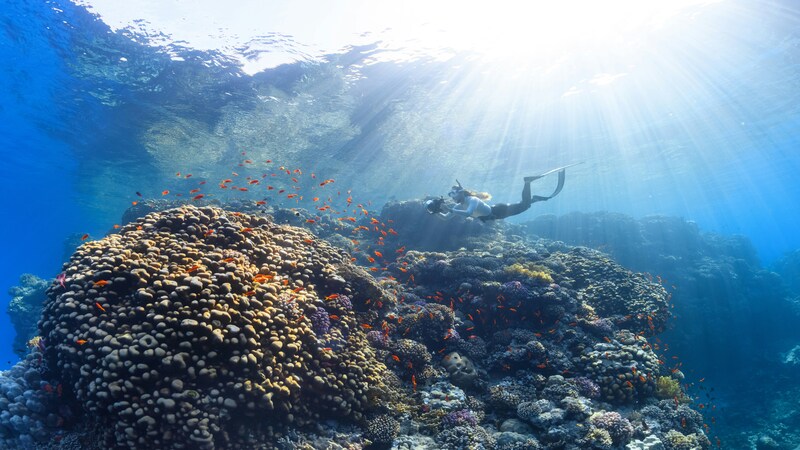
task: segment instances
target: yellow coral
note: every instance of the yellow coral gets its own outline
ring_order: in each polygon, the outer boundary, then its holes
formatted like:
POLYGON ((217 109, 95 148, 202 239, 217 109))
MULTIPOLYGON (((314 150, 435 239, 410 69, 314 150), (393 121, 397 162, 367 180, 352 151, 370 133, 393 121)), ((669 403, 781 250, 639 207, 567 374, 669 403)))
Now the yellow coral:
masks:
POLYGON ((549 284, 554 282, 554 281, 547 268, 543 266, 528 262, 524 263, 515 263, 504 268, 504 271, 508 274, 524 276, 539 284, 549 284))
POLYGON ((611 448, 613 445, 613 440, 608 431, 604 429, 598 428, 592 426, 589 431, 585 437, 586 440, 594 446, 598 448, 611 448))
POLYGON ((659 376, 656 381, 656 396, 663 399, 677 398, 682 399, 684 394, 681 390, 679 381, 667 376, 659 376))
POLYGON ((27 342, 27 346, 30 348, 36 348, 40 343, 43 337, 39 336, 35 336, 27 342))

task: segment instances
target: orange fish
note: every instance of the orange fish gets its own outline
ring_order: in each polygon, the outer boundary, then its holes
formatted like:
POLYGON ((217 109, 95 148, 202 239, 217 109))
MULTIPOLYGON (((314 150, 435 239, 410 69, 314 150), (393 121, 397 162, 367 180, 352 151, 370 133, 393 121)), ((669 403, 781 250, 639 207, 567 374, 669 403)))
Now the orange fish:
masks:
POLYGON ((193 200, 198 200, 204 198, 204 194, 199 194, 195 196, 194 195, 193 200))
POLYGON ((338 315, 333 314, 329 315, 329 317, 331 320, 340 320, 340 317, 338 315))
POLYGON ((392 359, 393 359, 398 362, 400 362, 400 358, 396 355, 392 355, 392 359))
POLYGON ((84 241, 89 238, 89 234, 85 234, 81 237, 81 241, 84 241))
POLYGON ((374 251, 374 253, 377 257, 382 258, 383 258, 383 257, 382 253, 378 251, 374 251))
POLYGON ((272 275, 262 274, 258 274, 254 277, 253 282, 260 283, 273 279, 275 277, 272 275))
POLYGON ((75 341, 78 345, 83 345, 88 342, 87 340, 83 339, 79 339, 75 341))
POLYGON ((306 223, 308 223, 312 224, 316 222, 316 221, 312 219, 308 219, 307 218, 306 223))
POLYGON ((194 189, 193 189, 188 192, 191 194, 193 194, 198 192, 201 190, 198 188, 194 189))
POLYGON ((416 379, 414 374, 412 374, 411 379, 414 392, 416 392, 417 386, 417 384, 416 379))
POLYGON ((364 329, 372 329, 373 327, 371 325, 367 324, 361 324, 361 327, 364 329))
POLYGON ((101 311, 106 312, 106 311, 102 305, 98 302, 95 302, 95 306, 101 310, 101 311))
POLYGON ((136 206, 138 203, 138 201, 133 201, 131 202, 133 206, 136 206))
POLYGON ((204 234, 205 236, 209 236, 213 234, 214 232, 214 230, 212 229, 207 230, 204 234))
POLYGON ((108 280, 100 280, 95 282, 94 281, 94 286, 102 287, 105 286, 110 283, 108 280))
POLYGON ((259 180, 255 179, 250 181, 249 180, 249 184, 254 185, 254 184, 258 184, 259 182, 259 180))
POLYGON ((120 225, 116 224, 114 225, 113 226, 114 229, 119 229, 120 227, 120 225))
POLYGON ((166 190, 162 191, 162 196, 168 195, 170 192, 169 190, 166 190))
POLYGON ((375 261, 375 259, 371 257, 367 257, 367 259, 370 263, 374 263, 375 261))
POLYGON ((231 257, 227 258, 226 258, 221 261, 225 262, 233 262, 235 259, 231 257))
POLYGON ((253 228, 249 227, 244 227, 243 229, 242 227, 240 231, 244 233, 252 232, 253 230, 253 228))
POLYGON ((335 299, 339 297, 339 294, 332 294, 325 297, 325 300, 330 300, 335 299))
POLYGON ((244 187, 240 187, 242 188, 238 188, 239 191, 246 192, 248 191, 248 189, 244 187))
POLYGON ((267 202, 262 200, 260 201, 256 201, 256 205, 265 205, 266 203, 267 202))
POLYGON ((187 272, 187 273, 191 273, 196 271, 200 268, 199 267, 198 265, 194 265, 188 269, 187 272))

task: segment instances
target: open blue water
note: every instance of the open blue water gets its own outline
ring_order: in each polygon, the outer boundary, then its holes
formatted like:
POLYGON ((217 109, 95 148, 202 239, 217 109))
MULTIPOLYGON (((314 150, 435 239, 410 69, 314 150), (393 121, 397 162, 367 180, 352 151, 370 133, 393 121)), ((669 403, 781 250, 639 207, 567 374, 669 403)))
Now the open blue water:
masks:
MULTIPOLYGON (((0 170, 2 258, 0 262, 0 306, 4 311, 10 298, 4 294, 24 272, 52 280, 82 234, 97 238, 108 232, 139 195, 159 199, 163 190, 187 193, 200 178, 214 185, 234 172, 243 159, 266 160, 328 178, 373 204, 445 194, 456 178, 468 187, 491 192, 496 201, 517 201, 522 177, 574 162, 585 162, 568 172, 565 190, 553 201, 535 205, 518 223, 546 213, 610 211, 637 217, 660 214, 694 220, 703 231, 748 237, 765 267, 786 253, 800 248, 800 207, 800 7, 793 1, 723 1, 689 7, 646 35, 613 43, 494 59, 470 50, 415 48, 413 42, 395 45, 380 41, 328 51, 312 58, 291 36, 264 29, 260 51, 287 50, 299 61, 253 73, 245 72, 233 50, 205 51, 177 42, 159 46, 132 31, 116 31, 82 7, 63 0, 44 2, 5 0, 0 8, 0 170)), ((0 369, 16 362, 10 343, 15 333, 5 314, 0 314, 0 369)), ((325 14, 308 11, 304 23, 325 22, 325 14)), ((546 48, 556 44, 543 38, 528 45, 546 48)))

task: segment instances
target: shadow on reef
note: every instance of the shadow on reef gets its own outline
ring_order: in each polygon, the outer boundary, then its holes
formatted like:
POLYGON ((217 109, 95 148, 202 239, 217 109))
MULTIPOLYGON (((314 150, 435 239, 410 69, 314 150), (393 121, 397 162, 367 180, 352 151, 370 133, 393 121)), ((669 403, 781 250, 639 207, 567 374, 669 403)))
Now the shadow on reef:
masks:
POLYGON ((665 330, 670 315, 667 290, 644 274, 632 273, 596 250, 519 237, 523 228, 501 223, 488 227, 470 222, 445 229, 424 211, 421 201, 388 204, 379 216, 309 218, 307 210, 242 207, 248 213, 209 206, 180 206, 165 202, 129 214, 126 224, 103 239, 83 243, 49 286, 37 337, 27 357, 0 377, 0 448, 53 448, 61 443, 82 442, 83 448, 226 448, 571 449, 667 449, 709 448, 708 426, 684 389, 681 370, 671 369, 652 341, 665 330), (429 233, 443 237, 446 249, 435 249, 429 233))

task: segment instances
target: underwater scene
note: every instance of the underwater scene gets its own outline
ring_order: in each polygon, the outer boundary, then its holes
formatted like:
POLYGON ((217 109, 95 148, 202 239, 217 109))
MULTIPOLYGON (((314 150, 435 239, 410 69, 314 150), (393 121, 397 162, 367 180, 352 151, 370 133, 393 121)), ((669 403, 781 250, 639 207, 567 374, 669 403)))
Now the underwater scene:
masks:
POLYGON ((0 449, 371 449, 576 450, 800 449, 800 3, 788 0, 435 1, 107 0, 4 0, 0 9, 0 169, 2 258, 0 265, 0 449))

